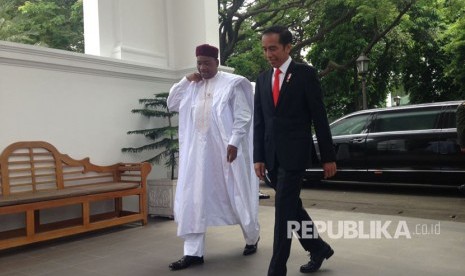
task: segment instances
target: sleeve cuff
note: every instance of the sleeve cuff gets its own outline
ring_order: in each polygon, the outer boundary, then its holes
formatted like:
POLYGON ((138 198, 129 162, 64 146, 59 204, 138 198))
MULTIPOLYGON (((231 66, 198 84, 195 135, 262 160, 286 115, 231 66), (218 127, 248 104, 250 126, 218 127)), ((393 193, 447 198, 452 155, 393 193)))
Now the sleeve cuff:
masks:
POLYGON ((236 135, 232 135, 229 141, 229 145, 235 146, 237 148, 239 147, 240 141, 240 137, 239 137, 236 135))

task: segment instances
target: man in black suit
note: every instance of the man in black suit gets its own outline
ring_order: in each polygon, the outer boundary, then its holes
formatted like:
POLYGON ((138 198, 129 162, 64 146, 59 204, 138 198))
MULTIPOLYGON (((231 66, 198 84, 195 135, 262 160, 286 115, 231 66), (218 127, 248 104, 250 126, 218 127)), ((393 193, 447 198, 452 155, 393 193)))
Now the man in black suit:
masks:
MULTIPOLYGON (((332 177, 336 172, 335 155, 328 120, 322 98, 322 93, 318 77, 315 69, 309 65, 293 62, 289 55, 291 49, 292 35, 287 28, 280 26, 273 26, 264 31, 261 38, 262 46, 265 56, 273 68, 260 74, 257 80, 255 89, 254 124, 254 166, 257 176, 263 180, 267 171, 272 185, 276 191, 273 254, 267 275, 286 275, 287 270, 286 263, 290 253, 291 239, 287 234, 288 222, 297 222, 302 227, 302 222, 311 223, 311 219, 303 207, 300 195, 303 173, 315 156, 312 157, 313 146, 311 127, 313 123, 318 141, 325 178, 332 177)), ((332 256, 334 252, 332 248, 317 235, 315 226, 312 233, 305 233, 306 235, 313 234, 313 238, 303 238, 301 231, 297 231, 299 241, 305 250, 311 253, 310 261, 306 264, 301 266, 300 271, 305 273, 318 271, 324 259, 332 256)))

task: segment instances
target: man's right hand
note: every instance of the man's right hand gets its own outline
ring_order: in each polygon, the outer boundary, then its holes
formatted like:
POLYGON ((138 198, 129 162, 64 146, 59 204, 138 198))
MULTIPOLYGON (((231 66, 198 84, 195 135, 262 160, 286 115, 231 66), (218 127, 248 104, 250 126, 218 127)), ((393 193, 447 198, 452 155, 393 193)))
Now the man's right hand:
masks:
POLYGON ((328 163, 323 163, 324 179, 327 179, 332 177, 336 174, 337 170, 337 167, 336 162, 326 162, 328 163))
POLYGON ((191 74, 190 74, 186 76, 187 80, 189 80, 190 82, 194 81, 192 82, 198 82, 202 80, 202 78, 200 74, 198 73, 193 73, 191 74))
POLYGON ((265 180, 265 164, 263 163, 254 163, 254 169, 257 176, 260 180, 265 180))

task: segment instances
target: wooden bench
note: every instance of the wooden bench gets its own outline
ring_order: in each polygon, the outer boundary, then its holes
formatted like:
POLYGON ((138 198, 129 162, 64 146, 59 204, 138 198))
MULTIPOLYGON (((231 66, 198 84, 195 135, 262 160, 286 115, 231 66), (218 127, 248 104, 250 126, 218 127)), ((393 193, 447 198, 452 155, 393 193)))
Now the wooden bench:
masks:
POLYGON ((0 230, 0 250, 109 227, 134 222, 140 222, 145 226, 147 219, 146 179, 151 167, 150 163, 136 163, 132 164, 120 163, 108 166, 98 166, 90 163, 89 158, 81 160, 75 160, 64 154, 59 153, 56 148, 47 142, 37 141, 30 142, 19 142, 9 145, 0 156, 0 227, 4 226, 2 220, 6 221, 6 216, 15 216, 13 220, 20 226, 14 225, 12 229, 0 230), (138 210, 128 210, 122 206, 125 197, 137 198, 136 204, 138 210), (75 214, 72 218, 67 217, 56 221, 57 217, 64 216, 63 211, 74 207, 75 214), (47 222, 40 221, 42 212, 56 219, 47 222))

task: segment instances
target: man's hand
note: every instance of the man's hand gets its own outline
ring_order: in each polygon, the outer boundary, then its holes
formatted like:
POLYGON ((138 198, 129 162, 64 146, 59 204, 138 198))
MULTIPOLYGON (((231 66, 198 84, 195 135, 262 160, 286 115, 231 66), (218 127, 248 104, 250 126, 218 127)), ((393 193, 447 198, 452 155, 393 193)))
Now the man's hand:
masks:
POLYGON ((237 155, 237 147, 230 145, 228 145, 227 150, 227 162, 231 163, 236 159, 237 155))
POLYGON ((327 163, 323 163, 322 168, 323 166, 324 174, 324 179, 330 178, 334 176, 336 174, 337 168, 337 167, 335 162, 331 162, 327 163))
POLYGON ((264 181, 265 179, 265 164, 263 163, 254 163, 254 169, 256 174, 259 179, 264 181))
POLYGON ((201 81, 202 79, 201 75, 198 73, 194 73, 190 74, 186 76, 187 80, 191 81, 192 83, 192 81, 197 82, 201 81))

